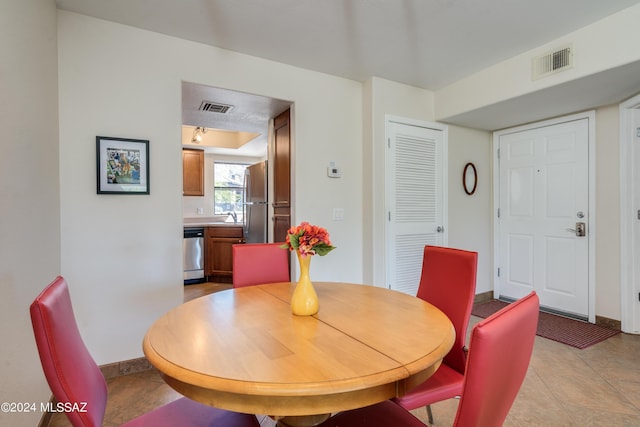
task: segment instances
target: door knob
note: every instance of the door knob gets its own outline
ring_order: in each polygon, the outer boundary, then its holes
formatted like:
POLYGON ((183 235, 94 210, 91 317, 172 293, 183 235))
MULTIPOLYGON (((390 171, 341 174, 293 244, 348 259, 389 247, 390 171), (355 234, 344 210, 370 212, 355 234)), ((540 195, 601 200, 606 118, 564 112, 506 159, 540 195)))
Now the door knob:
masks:
POLYGON ((586 235, 586 226, 584 222, 577 222, 575 227, 577 228, 573 229, 567 228, 566 231, 574 232, 577 237, 582 237, 586 235))
POLYGON ((437 232, 440 233, 444 231, 444 227, 440 226, 439 225, 436 229, 437 232))

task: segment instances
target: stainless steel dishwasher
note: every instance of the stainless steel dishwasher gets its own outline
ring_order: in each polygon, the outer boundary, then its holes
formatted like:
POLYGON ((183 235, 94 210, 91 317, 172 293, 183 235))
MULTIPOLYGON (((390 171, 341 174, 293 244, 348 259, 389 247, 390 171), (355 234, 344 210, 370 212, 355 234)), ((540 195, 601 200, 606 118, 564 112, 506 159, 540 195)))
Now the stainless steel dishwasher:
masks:
POLYGON ((204 282, 204 227, 191 227, 189 228, 184 228, 183 251, 183 261, 184 269, 183 276, 185 285, 204 282))

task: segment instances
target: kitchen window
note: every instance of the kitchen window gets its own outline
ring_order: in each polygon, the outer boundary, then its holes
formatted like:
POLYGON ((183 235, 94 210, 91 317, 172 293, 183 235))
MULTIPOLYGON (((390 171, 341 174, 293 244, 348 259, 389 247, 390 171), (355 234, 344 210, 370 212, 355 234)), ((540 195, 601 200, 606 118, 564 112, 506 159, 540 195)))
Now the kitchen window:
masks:
POLYGON ((235 163, 215 162, 214 165, 214 214, 219 215, 230 214, 236 218, 237 222, 243 222, 244 184, 244 176, 247 165, 235 163))

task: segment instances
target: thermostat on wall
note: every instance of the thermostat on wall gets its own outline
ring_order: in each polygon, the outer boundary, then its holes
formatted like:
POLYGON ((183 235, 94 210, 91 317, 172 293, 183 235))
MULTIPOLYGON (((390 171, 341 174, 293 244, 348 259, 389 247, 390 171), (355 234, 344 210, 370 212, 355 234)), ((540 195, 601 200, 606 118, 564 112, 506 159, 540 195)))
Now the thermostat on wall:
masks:
POLYGON ((339 168, 335 166, 335 162, 330 162, 329 166, 327 169, 327 173, 328 177, 334 178, 338 178, 341 177, 341 172, 339 168))

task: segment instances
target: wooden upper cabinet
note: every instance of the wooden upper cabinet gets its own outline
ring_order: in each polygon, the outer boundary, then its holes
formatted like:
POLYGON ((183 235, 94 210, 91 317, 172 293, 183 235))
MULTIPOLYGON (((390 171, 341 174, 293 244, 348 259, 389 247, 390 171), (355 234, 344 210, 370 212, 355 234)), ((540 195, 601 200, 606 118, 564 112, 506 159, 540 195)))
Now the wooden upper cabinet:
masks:
POLYGON ((290 112, 288 109, 274 119, 274 198, 273 207, 290 207, 290 112))
POLYGON ((185 148, 183 151, 183 196, 204 196, 204 150, 190 149, 185 148))

